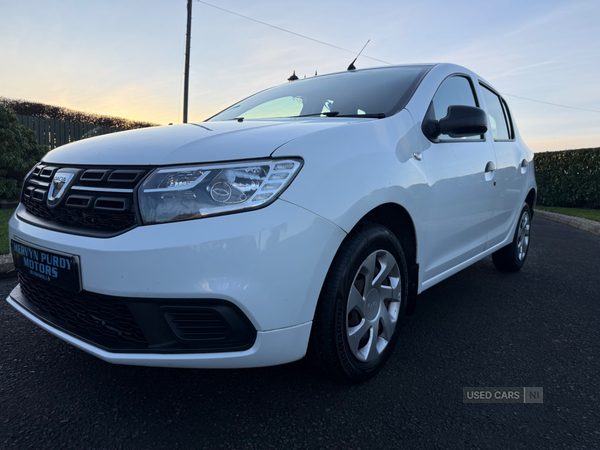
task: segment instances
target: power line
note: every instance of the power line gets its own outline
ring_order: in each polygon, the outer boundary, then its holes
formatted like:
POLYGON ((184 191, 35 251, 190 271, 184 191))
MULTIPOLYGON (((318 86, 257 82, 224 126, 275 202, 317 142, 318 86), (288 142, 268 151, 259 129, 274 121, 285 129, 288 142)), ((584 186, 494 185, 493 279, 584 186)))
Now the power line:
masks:
POLYGON ((558 104, 543 101, 527 98, 514 95, 505 93, 502 93, 502 95, 508 96, 525 100, 554 106, 572 109, 590 112, 600 113, 600 111, 599 110, 595 110, 576 107, 558 104))
MULTIPOLYGON (((319 40, 267 23, 217 6, 211 4, 201 0, 194 0, 194 1, 228 13, 278 30, 315 42, 340 50, 350 53, 355 54, 357 52, 347 49, 319 40)), ((598 110, 587 109, 553 103, 527 98, 505 93, 501 94, 504 95, 528 101, 545 104, 553 106, 566 108, 596 113, 600 113, 598 110)), ((365 55, 361 55, 365 58, 384 63, 389 65, 393 65, 393 63, 375 58, 365 55)))
MULTIPOLYGON (((306 39, 340 50, 351 53, 355 55, 357 51, 354 51, 347 49, 319 40, 273 25, 226 9, 222 8, 200 0, 194 0, 197 2, 243 18, 290 34, 306 39)), ((394 65, 392 63, 372 57, 365 55, 362 57, 390 65, 394 65)))

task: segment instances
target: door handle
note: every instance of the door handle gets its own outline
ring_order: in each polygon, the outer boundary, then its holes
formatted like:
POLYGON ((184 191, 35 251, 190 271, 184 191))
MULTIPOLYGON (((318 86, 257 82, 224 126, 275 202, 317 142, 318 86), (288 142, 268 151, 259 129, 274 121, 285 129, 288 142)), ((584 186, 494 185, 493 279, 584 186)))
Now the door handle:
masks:
POLYGON ((524 168, 528 166, 528 161, 525 159, 523 159, 521 163, 521 168, 524 168))
POLYGON ((485 173, 489 173, 494 171, 496 170, 495 165, 492 161, 489 161, 486 165, 485 169, 485 173))

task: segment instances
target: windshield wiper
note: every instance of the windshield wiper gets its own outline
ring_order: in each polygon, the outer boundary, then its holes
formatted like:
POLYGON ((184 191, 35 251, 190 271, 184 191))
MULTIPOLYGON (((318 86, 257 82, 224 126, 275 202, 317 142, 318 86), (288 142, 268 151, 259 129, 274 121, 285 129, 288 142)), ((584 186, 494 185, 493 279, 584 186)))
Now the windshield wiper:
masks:
POLYGON ((359 114, 341 114, 337 111, 332 111, 328 112, 318 113, 295 116, 288 116, 292 118, 299 117, 320 116, 335 117, 345 117, 368 118, 384 118, 386 117, 384 113, 359 114))
POLYGON ((288 116, 291 117, 304 117, 317 116, 338 117, 364 117, 370 119, 382 119, 385 117, 385 113, 363 114, 341 114, 337 111, 328 111, 330 112, 310 114, 305 114, 301 116, 288 116))
MULTIPOLYGON (((336 111, 332 111, 334 112, 327 112, 310 114, 294 116, 290 116, 278 117, 281 118, 289 118, 304 117, 317 116, 321 116, 323 115, 329 117, 334 117, 336 116, 340 113, 336 111)), ((236 120, 239 122, 243 122, 244 118, 245 117, 234 117, 236 118, 226 119, 229 120, 236 120)), ((278 118, 276 117, 272 117, 272 119, 274 118, 278 118)))
MULTIPOLYGON (((386 117, 384 113, 362 114, 341 114, 337 111, 330 111, 328 112, 316 113, 303 115, 293 116, 285 116, 279 118, 299 118, 315 116, 338 117, 366 118, 378 118, 378 119, 386 117)), ((244 119, 244 117, 238 117, 227 120, 236 120, 241 123, 244 119)))
POLYGON ((384 118, 387 116, 383 113, 370 113, 368 114, 352 114, 336 115, 336 117, 347 117, 366 118, 384 118))
POLYGON ((306 117, 315 116, 321 116, 334 117, 338 116, 339 112, 335 111, 328 111, 330 112, 325 112, 309 114, 294 116, 287 116, 286 118, 306 117))

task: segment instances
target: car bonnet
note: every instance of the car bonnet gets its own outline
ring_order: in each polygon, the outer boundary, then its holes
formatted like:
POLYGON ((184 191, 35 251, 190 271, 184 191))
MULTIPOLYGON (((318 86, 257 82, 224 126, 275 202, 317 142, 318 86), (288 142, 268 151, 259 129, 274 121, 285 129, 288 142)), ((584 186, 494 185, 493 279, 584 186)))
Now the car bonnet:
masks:
POLYGON ((58 148, 48 153, 43 159, 44 163, 90 165, 149 165, 153 166, 240 160, 251 158, 268 157, 280 146, 298 137, 326 129, 374 119, 309 118, 301 119, 255 120, 212 122, 155 127, 122 132, 81 140, 58 148))

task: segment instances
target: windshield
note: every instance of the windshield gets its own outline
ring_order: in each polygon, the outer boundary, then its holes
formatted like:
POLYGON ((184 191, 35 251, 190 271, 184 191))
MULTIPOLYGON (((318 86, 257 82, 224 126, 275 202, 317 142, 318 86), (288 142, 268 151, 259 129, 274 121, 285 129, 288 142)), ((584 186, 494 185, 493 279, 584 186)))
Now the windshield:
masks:
POLYGON ((209 119, 207 121, 219 121, 239 118, 248 119, 260 119, 307 116, 352 117, 386 117, 394 114, 403 109, 423 77, 431 66, 399 66, 395 67, 351 71, 294 81, 263 91, 237 103, 209 119))

